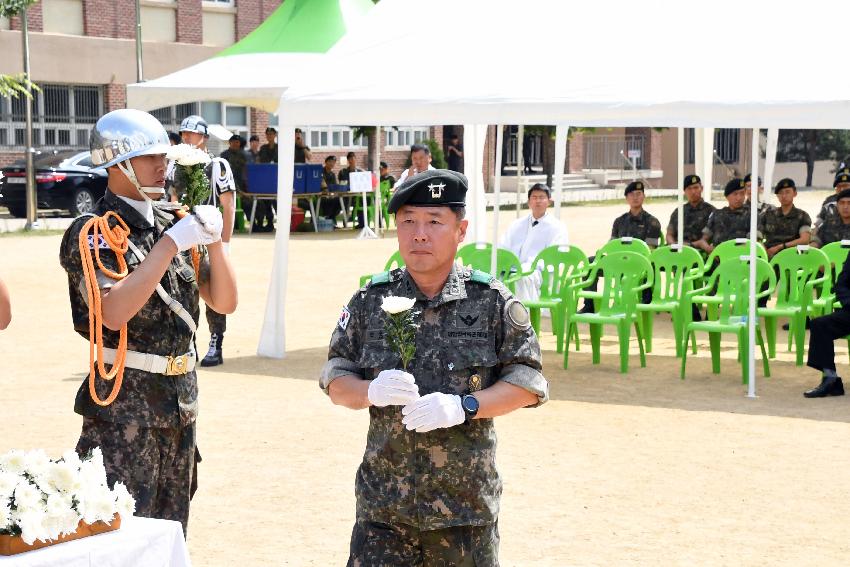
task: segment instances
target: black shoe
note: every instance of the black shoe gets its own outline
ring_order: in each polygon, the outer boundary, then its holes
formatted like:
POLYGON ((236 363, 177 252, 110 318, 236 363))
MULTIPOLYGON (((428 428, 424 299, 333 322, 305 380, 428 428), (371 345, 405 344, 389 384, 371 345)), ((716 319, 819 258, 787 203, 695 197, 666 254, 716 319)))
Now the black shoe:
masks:
POLYGON ((223 337, 213 333, 211 337, 208 353, 206 355, 201 361, 200 365, 203 367, 210 367, 223 364, 223 357, 221 345, 222 345, 223 337))
POLYGON ((824 376, 819 386, 811 390, 805 392, 804 395, 807 398, 815 398, 831 396, 840 396, 844 395, 844 391, 842 379, 839 377, 828 377, 824 376))

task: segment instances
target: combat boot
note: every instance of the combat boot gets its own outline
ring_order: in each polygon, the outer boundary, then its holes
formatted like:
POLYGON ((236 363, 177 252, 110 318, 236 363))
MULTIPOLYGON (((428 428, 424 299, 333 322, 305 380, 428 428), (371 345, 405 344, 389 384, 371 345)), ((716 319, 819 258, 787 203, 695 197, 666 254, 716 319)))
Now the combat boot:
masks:
POLYGON ((824 376, 820 385, 813 389, 807 391, 803 394, 807 398, 814 398, 832 396, 840 396, 844 395, 844 391, 842 379, 838 376, 828 377, 824 376))
POLYGON ((222 352, 223 334, 212 333, 210 341, 209 349, 206 355, 202 360, 200 364, 203 367, 209 367, 223 364, 223 356, 222 352))

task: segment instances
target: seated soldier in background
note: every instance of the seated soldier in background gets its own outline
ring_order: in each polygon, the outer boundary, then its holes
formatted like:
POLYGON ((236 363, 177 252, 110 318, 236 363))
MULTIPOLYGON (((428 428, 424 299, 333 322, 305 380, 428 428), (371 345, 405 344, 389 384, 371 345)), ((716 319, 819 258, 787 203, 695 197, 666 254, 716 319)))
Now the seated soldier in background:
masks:
POLYGON ((817 221, 813 230, 811 240, 811 245, 815 247, 820 248, 833 242, 839 242, 843 240, 850 240, 850 189, 845 189, 836 195, 836 199, 835 204, 836 214, 827 215, 826 219, 817 221))
POLYGON ((633 181, 626 188, 624 194, 630 210, 616 219, 612 225, 611 239, 630 237, 642 240, 654 249, 659 245, 661 236, 661 225, 657 218, 647 212, 643 209, 644 195, 644 184, 640 181, 633 181))
MULTIPOLYGON (((715 207, 702 198, 703 187, 699 175, 686 175, 683 182, 683 190, 687 202, 683 204, 683 228, 684 236, 682 244, 689 246, 694 242, 702 238, 702 231, 715 207)), ((678 244, 678 206, 671 215, 667 230, 667 244, 678 244)))
MULTIPOLYGON (((774 207, 767 203, 764 198, 764 189, 762 177, 757 177, 758 189, 758 205, 757 214, 760 215, 764 214, 768 210, 774 207)), ((746 197, 745 204, 749 205, 752 201, 751 192, 752 180, 752 174, 748 173, 744 178, 746 197)))
MULTIPOLYGON (((323 168, 321 186, 322 193, 335 190, 338 183, 336 175, 333 170, 337 161, 336 155, 330 155, 325 158, 323 168)), ((335 220, 337 215, 341 212, 342 206, 338 198, 330 197, 324 197, 321 203, 320 214, 325 218, 331 220, 335 220)))
POLYGON ((750 230, 750 209, 745 204, 745 184, 742 178, 734 178, 727 183, 724 189, 724 194, 727 200, 727 206, 716 210, 711 214, 703 231, 703 236, 700 240, 693 242, 693 246, 702 249, 710 254, 719 243, 738 238, 748 238, 750 230))
POLYGON ((793 201, 797 194, 796 186, 793 180, 789 178, 783 178, 775 186, 774 191, 779 201, 779 207, 769 207, 759 218, 759 232, 764 236, 766 249, 769 259, 784 248, 790 248, 797 245, 804 245, 809 243, 811 234, 811 219, 808 213, 794 206, 793 201))
POLYGON ((844 167, 837 172, 833 182, 834 194, 827 197, 823 202, 820 210, 816 218, 816 222, 823 221, 828 216, 836 212, 835 207, 838 194, 846 189, 850 188, 850 168, 844 167))

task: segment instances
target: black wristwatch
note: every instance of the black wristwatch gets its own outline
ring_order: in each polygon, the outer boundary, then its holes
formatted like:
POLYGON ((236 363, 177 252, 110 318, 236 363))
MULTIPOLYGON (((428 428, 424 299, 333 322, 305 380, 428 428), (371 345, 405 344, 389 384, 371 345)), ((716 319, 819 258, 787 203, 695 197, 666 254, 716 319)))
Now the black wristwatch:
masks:
POLYGON ((471 395, 463 395, 461 398, 461 404, 463 409, 466 416, 466 423, 475 418, 479 410, 479 402, 475 396, 471 395))

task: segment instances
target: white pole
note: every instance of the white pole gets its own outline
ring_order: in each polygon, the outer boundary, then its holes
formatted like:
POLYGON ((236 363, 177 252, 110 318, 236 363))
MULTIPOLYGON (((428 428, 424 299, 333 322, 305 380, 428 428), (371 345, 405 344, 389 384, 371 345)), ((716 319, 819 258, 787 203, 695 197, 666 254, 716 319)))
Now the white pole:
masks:
POLYGON ((555 185, 554 192, 555 196, 554 211, 556 219, 561 219, 561 210, 563 198, 563 175, 566 163, 567 141, 567 137, 569 129, 569 125, 561 123, 556 125, 555 140, 555 155, 553 185, 555 185))
POLYGON ((376 212, 375 217, 375 232, 378 236, 382 236, 384 227, 382 225, 383 220, 382 209, 382 200, 380 174, 380 158, 381 136, 381 126, 375 126, 375 151, 373 157, 373 167, 372 171, 376 174, 378 180, 375 197, 375 208, 376 212))
POLYGON ((496 265, 497 248, 499 231, 500 203, 501 179, 501 174, 503 141, 503 133, 504 129, 503 125, 499 124, 496 127, 496 146, 494 174, 494 195, 495 199, 493 233, 491 253, 491 266, 496 265))
MULTIPOLYGON (((757 189, 751 192, 750 224, 749 293, 749 309, 747 321, 749 338, 747 355, 748 391, 747 397, 756 398, 755 377, 755 362, 756 312, 757 308, 756 301, 756 251, 757 243, 756 239, 757 225, 758 193, 757 189)), ((755 127, 752 131, 751 158, 751 169, 754 183, 757 183, 759 156, 759 129, 755 127)))
POLYGON ((714 165, 714 128, 705 128, 703 131, 703 165, 704 169, 700 174, 705 188, 708 190, 704 192, 704 199, 710 203, 712 199, 713 173, 714 165))
POLYGON ((767 139, 764 176, 765 196, 765 202, 775 201, 775 198, 766 197, 770 194, 773 194, 772 190, 774 179, 774 170, 775 166, 778 137, 778 128, 767 128, 767 139))
POLYGON ((683 211, 684 195, 682 189, 678 187, 684 178, 684 128, 677 128, 677 149, 678 155, 676 188, 679 188, 678 194, 677 215, 677 225, 678 243, 683 242, 684 228, 683 211))
POLYGON ((524 168, 523 153, 524 126, 519 124, 517 134, 517 157, 516 161, 517 165, 516 190, 516 217, 520 218, 521 198, 521 185, 520 181, 524 168))

